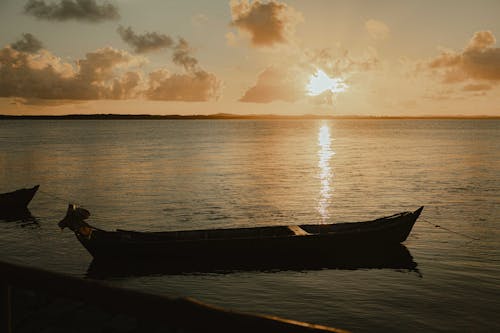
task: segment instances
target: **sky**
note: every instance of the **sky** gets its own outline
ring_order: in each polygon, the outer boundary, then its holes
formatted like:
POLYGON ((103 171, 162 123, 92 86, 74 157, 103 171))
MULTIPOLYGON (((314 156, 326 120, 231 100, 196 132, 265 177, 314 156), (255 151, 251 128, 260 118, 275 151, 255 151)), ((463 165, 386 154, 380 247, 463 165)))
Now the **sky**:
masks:
POLYGON ((293 115, 442 116, 500 116, 500 19, 500 0, 449 0, 431 1, 381 0, 223 1, 113 0, 0 0, 0 114, 29 114, 33 115, 107 113, 136 114, 212 114, 216 113, 293 115))

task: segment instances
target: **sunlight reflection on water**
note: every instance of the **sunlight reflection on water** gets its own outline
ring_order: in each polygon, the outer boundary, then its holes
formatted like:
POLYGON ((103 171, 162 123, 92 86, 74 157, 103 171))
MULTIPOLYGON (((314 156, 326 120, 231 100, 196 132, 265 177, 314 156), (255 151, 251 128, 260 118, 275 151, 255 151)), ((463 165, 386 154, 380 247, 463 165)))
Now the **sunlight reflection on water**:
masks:
POLYGON ((319 145, 318 156, 319 177, 321 184, 317 211, 320 213, 323 223, 330 217, 329 209, 332 192, 331 180, 333 177, 333 173, 330 164, 331 157, 335 154, 331 147, 330 127, 325 123, 319 128, 318 141, 318 147, 319 145))

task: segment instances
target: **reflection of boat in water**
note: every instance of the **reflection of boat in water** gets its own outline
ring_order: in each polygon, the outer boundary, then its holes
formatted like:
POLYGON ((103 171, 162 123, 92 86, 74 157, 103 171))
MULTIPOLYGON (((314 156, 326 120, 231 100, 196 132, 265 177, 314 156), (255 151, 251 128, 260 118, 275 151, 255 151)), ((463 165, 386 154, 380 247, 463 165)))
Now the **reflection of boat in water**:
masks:
POLYGON ((366 247, 352 247, 344 253, 338 252, 328 253, 324 252, 310 253, 306 256, 295 257, 284 255, 269 255, 264 257, 240 259, 236 257, 229 256, 214 258, 207 260, 170 260, 166 261, 152 260, 119 261, 99 260, 94 259, 88 267, 87 276, 91 278, 102 279, 120 277, 155 275, 159 274, 168 275, 208 273, 226 274, 245 271, 262 271, 266 272, 289 271, 304 271, 330 269, 354 270, 359 269, 389 269, 418 272, 417 265, 408 249, 403 244, 393 244, 388 246, 366 247))
POLYGON ((35 227, 39 226, 39 223, 36 217, 32 215, 28 208, 24 210, 9 214, 4 216, 0 216, 0 220, 4 222, 14 222, 18 223, 21 227, 35 227))
POLYGON ((141 232, 120 230, 114 231, 105 231, 94 227, 84 222, 91 214, 84 209, 69 205, 67 215, 59 224, 60 228, 68 227, 75 232, 76 237, 95 259, 104 260, 166 260, 212 261, 215 257, 240 262, 263 261, 271 255, 283 258, 289 258, 292 262, 310 259, 313 256, 325 253, 330 257, 345 254, 367 248, 375 249, 398 244, 406 240, 423 207, 413 212, 406 212, 365 222, 305 225, 256 227, 252 228, 195 230, 160 232, 141 232))
POLYGON ((26 189, 20 189, 12 192, 4 193, 0 194, 0 218, 5 219, 11 219, 24 216, 28 214, 31 215, 27 207, 30 202, 33 198, 37 191, 40 185, 37 185, 32 188, 26 189))

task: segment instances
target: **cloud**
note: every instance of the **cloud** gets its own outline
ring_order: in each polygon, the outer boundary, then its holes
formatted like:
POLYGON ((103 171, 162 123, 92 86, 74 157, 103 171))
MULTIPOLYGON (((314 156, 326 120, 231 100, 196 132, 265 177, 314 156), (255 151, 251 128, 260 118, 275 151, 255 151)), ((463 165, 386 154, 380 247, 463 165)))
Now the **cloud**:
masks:
POLYGON ((194 26, 198 26, 199 27, 204 26, 209 22, 209 18, 204 14, 200 14, 197 14, 191 17, 191 22, 194 26))
POLYGON ((225 35, 225 37, 227 45, 231 46, 235 46, 237 43, 237 36, 232 32, 227 32, 225 35))
POLYGON ((118 99, 116 100, 133 98, 138 96, 138 91, 135 89, 139 86, 141 79, 141 75, 137 72, 128 71, 119 78, 114 78, 110 89, 108 97, 111 99, 118 99))
POLYGON ((43 43, 30 33, 24 33, 21 39, 11 44, 12 49, 23 52, 32 53, 34 53, 38 51, 43 48, 43 43))
POLYGON ((232 18, 231 25, 239 29, 239 31, 250 34, 252 45, 261 47, 264 46, 272 46, 279 43, 288 43, 292 38, 295 31, 296 24, 302 21, 302 15, 292 7, 284 3, 277 1, 261 2, 260 0, 256 0, 250 3, 245 0, 240 1, 236 0, 231 0, 230 5, 232 18))
POLYGON ((480 32, 476 32, 470 41, 466 48, 466 51, 481 51, 486 49, 490 47, 496 43, 496 39, 491 31, 478 31, 480 32))
POLYGON ((0 97, 13 97, 36 100, 90 100, 101 99, 130 98, 134 96, 134 90, 138 82, 136 74, 130 73, 120 74, 119 69, 124 69, 137 64, 141 61, 126 52, 108 48, 100 49, 94 52, 87 53, 84 59, 78 60, 75 67, 65 62, 45 50, 36 54, 21 52, 7 47, 0 50, 0 97))
POLYGON ((78 61, 77 62, 79 69, 77 76, 78 79, 92 84, 103 85, 107 82, 116 78, 116 73, 120 68, 126 68, 139 65, 143 62, 143 59, 135 57, 128 53, 128 52, 107 47, 96 51, 87 53, 85 58, 78 61))
POLYGON ((47 3, 43 0, 29 0, 24 7, 24 12, 37 18, 52 21, 58 21, 77 20, 91 22, 99 22, 107 20, 117 20, 120 16, 117 7, 109 3, 98 4, 95 0, 61 0, 55 3, 47 3))
POLYGON ((379 67, 380 63, 376 50, 371 48, 368 49, 363 56, 359 56, 355 57, 351 56, 348 50, 340 48, 336 49, 327 48, 314 50, 307 50, 304 52, 305 56, 305 62, 310 65, 312 69, 319 68, 323 69, 328 74, 335 77, 353 74, 353 73, 369 71, 379 67))
POLYGON ((304 97, 306 93, 305 88, 307 82, 303 74, 299 74, 296 70, 273 67, 269 67, 259 74, 256 84, 247 90, 243 96, 238 100, 242 102, 267 103, 279 100, 289 102, 294 102, 304 97))
POLYGON ((384 22, 372 19, 370 19, 365 22, 365 28, 369 34, 372 38, 378 40, 382 40, 388 38, 390 31, 390 29, 384 22))
POLYGON ((167 35, 154 32, 149 32, 139 35, 134 32, 131 27, 123 28, 125 27, 120 26, 117 31, 125 42, 134 48, 134 53, 143 53, 171 48, 173 49, 172 60, 174 64, 181 66, 188 72, 204 71, 198 68, 198 60, 191 55, 192 50, 187 41, 183 38, 179 38, 177 44, 173 46, 174 43, 171 37, 167 35))
POLYGON ((327 90, 316 96, 309 96, 307 89, 308 84, 313 74, 320 70, 327 74, 330 78, 339 80, 341 82, 347 82, 351 83, 350 78, 356 74, 376 69, 379 65, 379 61, 375 51, 370 49, 361 57, 352 57, 347 50, 339 48, 335 49, 303 50, 297 55, 298 59, 291 57, 284 59, 282 63, 267 68, 258 75, 255 85, 247 89, 239 101, 243 102, 264 103, 269 103, 274 101, 297 102, 301 100, 306 100, 311 103, 316 104, 332 104, 339 93, 327 90))
POLYGON ((37 57, 27 53, 17 51, 9 47, 0 50, 0 97, 42 98, 47 99, 79 98, 75 94, 80 91, 74 81, 68 78, 68 73, 72 76, 72 68, 66 68, 66 74, 62 67, 59 59, 52 58, 50 54, 37 55, 37 57))
POLYGON ((436 89, 431 91, 422 97, 428 100, 437 101, 455 100, 464 99, 464 96, 462 95, 457 94, 453 89, 446 88, 444 89, 436 89))
MULTIPOLYGON (((184 66, 185 74, 170 73, 165 70, 156 70, 146 76, 139 68, 145 61, 144 57, 135 56, 125 51, 107 47, 86 54, 84 58, 78 60, 73 64, 68 63, 44 49, 34 53, 21 52, 8 46, 0 50, 0 97, 12 98, 18 103, 45 105, 55 105, 72 102, 106 99, 122 99, 142 98, 154 100, 175 101, 205 101, 219 98, 221 89, 221 83, 214 74, 208 72, 198 67, 196 60, 187 55, 179 56, 178 63, 184 66)), ((179 43, 184 53, 184 46, 188 48, 187 43, 179 43)))
POLYGON ((197 59, 190 55, 191 49, 189 45, 185 39, 180 38, 177 45, 175 47, 172 60, 176 64, 184 67, 188 71, 193 71, 196 67, 198 63, 197 59))
POLYGON ((464 86, 462 90, 465 91, 477 92, 478 91, 484 91, 491 90, 492 88, 492 86, 488 84, 484 84, 478 83, 480 84, 469 84, 464 86))
POLYGON ((173 43, 173 41, 171 37, 167 35, 155 32, 147 32, 141 35, 137 34, 133 31, 131 27, 124 28, 123 26, 119 26, 117 30, 123 41, 125 42, 133 48, 135 53, 145 53, 171 47, 173 43))
POLYGON ((146 98, 152 100, 175 101, 186 101, 190 102, 205 101, 218 98, 220 92, 221 84, 217 79, 215 75, 202 70, 199 70, 191 73, 177 74, 171 74, 164 70, 158 70, 153 72, 149 76, 149 89, 145 92, 146 98))
POLYGON ((442 77, 443 83, 456 83, 469 80, 482 81, 488 81, 496 83, 500 82, 500 48, 493 47, 496 42, 495 37, 491 31, 480 31, 475 33, 463 51, 458 52, 450 50, 442 51, 440 55, 432 59, 425 64, 427 68, 442 77))
POLYGON ((144 93, 145 97, 151 100, 174 101, 197 102, 212 100, 217 100, 220 96, 222 85, 215 75, 204 70, 198 65, 198 60, 191 55, 192 50, 187 41, 183 38, 179 38, 177 43, 173 48, 172 60, 174 64, 178 65, 183 67, 185 73, 176 73, 172 74, 162 68, 149 74, 148 88, 144 93))

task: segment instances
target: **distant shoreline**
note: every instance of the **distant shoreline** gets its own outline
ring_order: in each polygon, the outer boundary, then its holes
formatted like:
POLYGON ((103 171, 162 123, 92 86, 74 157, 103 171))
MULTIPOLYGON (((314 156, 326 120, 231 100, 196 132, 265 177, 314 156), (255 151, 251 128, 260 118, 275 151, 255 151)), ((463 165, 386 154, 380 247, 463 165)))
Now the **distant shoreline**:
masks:
POLYGON ((137 114, 70 114, 66 115, 0 115, 0 120, 228 120, 232 119, 237 120, 264 120, 295 119, 299 120, 304 119, 323 119, 327 120, 332 119, 371 119, 375 120, 394 119, 408 120, 431 119, 461 119, 465 120, 470 119, 482 119, 491 120, 500 119, 500 116, 489 116, 485 115, 473 116, 358 116, 336 115, 275 115, 271 114, 267 115, 257 115, 253 114, 249 115, 225 114, 197 115, 159 115, 137 114))

